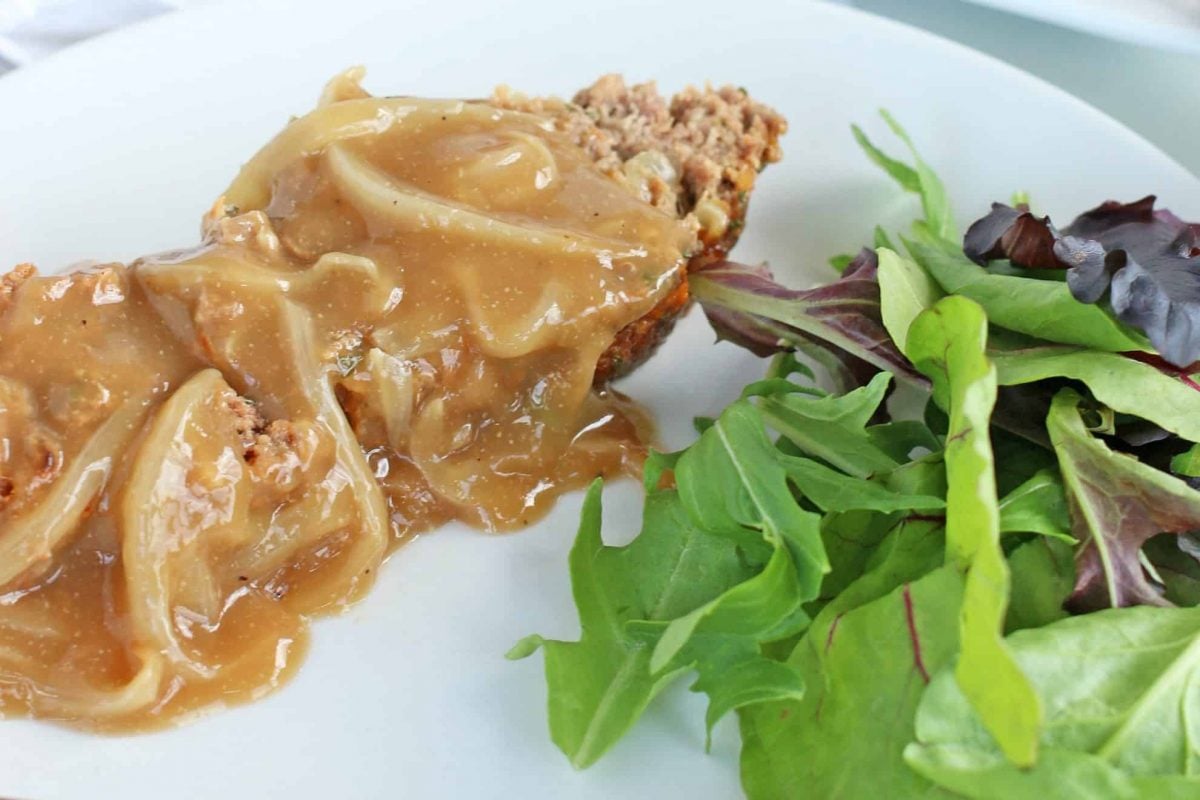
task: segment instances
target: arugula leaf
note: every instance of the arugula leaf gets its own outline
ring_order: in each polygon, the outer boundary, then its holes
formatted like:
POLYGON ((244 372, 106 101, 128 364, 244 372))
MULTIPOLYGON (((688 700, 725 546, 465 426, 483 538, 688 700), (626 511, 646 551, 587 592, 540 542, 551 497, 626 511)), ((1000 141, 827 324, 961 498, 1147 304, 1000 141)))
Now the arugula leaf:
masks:
POLYGON ((1100 307, 1077 302, 1065 284, 1016 276, 994 274, 971 262, 956 244, 920 235, 914 240, 903 239, 905 246, 914 259, 934 278, 945 292, 970 298, 983 306, 991 323, 1006 329, 1053 342, 1078 345, 1110 352, 1149 350, 1149 343, 1142 335, 1121 323, 1100 307))
POLYGON ((535 635, 519 642, 510 652, 512 659, 528 656, 540 646, 544 649, 551 738, 576 767, 586 767, 598 759, 632 726, 654 696, 684 668, 652 674, 649 667, 653 646, 644 635, 626 629, 628 620, 669 620, 686 614, 748 578, 748 572, 731 541, 703 533, 691 524, 675 492, 663 491, 648 495, 641 534, 625 547, 604 546, 601 539, 601 481, 595 481, 587 493, 577 538, 570 554, 573 596, 579 612, 582 634, 578 642, 544 640, 535 635))
POLYGON ((763 656, 759 645, 780 634, 780 626, 786 621, 794 622, 801 603, 810 598, 803 594, 789 550, 781 542, 763 571, 688 614, 669 622, 630 622, 628 627, 631 632, 650 635, 648 641, 655 642, 648 669, 654 674, 673 674, 681 667, 695 668, 700 675, 692 690, 706 692, 710 697, 705 726, 710 737, 714 724, 727 712, 743 706, 766 701, 802 697, 805 683, 794 668, 763 656))
POLYGON ((1001 636, 1008 598, 1009 573, 999 545, 1000 520, 989 431, 990 416, 996 399, 996 371, 986 357, 987 318, 978 304, 964 297, 952 296, 943 299, 912 322, 906 349, 916 366, 933 380, 935 400, 950 414, 945 456, 948 484, 946 530, 947 561, 967 573, 960 623, 962 651, 954 671, 958 682, 1008 758, 1018 765, 1030 765, 1036 761, 1038 731, 1041 718, 1041 702, 1015 663, 1001 636))
MULTIPOLYGON (((938 532, 939 554, 944 551, 944 538, 940 535, 944 522, 944 513, 907 511, 898 513, 886 513, 859 511, 826 514, 822 524, 822 537, 833 568, 824 578, 819 599, 807 605, 811 613, 818 613, 832 600, 864 602, 859 593, 865 584, 859 581, 866 573, 874 574, 881 561, 890 559, 899 542, 905 543, 903 550, 920 537, 911 530, 934 531, 938 532), (852 585, 856 591, 845 597, 841 596, 852 585)), ((881 482, 896 492, 916 496, 946 496, 945 471, 938 454, 905 464, 880 478, 881 482)), ((909 576, 914 580, 929 569, 934 569, 941 561, 940 557, 928 563, 926 569, 909 576)), ((898 582, 888 585, 893 589, 898 582)))
MULTIPOLYGON (((860 575, 846 586, 819 612, 809 630, 818 639, 826 635, 838 616, 867 603, 877 600, 906 583, 911 583, 938 569, 944 563, 945 529, 943 521, 914 515, 897 521, 871 552, 860 575)), ((960 605, 956 602, 951 604, 952 610, 960 605)), ((961 579, 960 590, 954 597, 961 596, 961 579)))
MULTIPOLYGON (((809 621, 801 605, 817 596, 823 574, 829 570, 820 535, 820 517, 801 508, 788 488, 788 477, 754 407, 743 399, 729 406, 686 451, 672 455, 659 454, 648 461, 645 484, 648 494, 641 534, 623 549, 601 544, 599 483, 590 490, 571 560, 572 586, 583 632, 579 642, 558 642, 530 636, 512 649, 512 657, 525 657, 541 646, 545 652, 552 740, 580 767, 592 763, 622 736, 666 683, 690 668, 700 673, 693 689, 709 693, 708 728, 729 710, 768 699, 800 696, 804 688, 796 670, 762 656, 761 644, 798 633, 809 621), (657 489, 666 469, 672 469, 677 490, 657 489)), ((846 403, 819 402, 817 408, 863 423, 871 400, 846 403)))
POLYGON ((726 408, 714 423, 676 462, 674 471, 680 497, 694 524, 707 532, 727 536, 736 541, 750 554, 761 553, 764 541, 769 545, 786 541, 796 560, 797 577, 806 599, 817 596, 822 575, 830 569, 820 538, 818 516, 801 508, 789 490, 787 474, 778 457, 778 452, 768 440, 760 416, 747 401, 739 401, 726 408))
POLYGON ((904 352, 909 327, 916 316, 931 306, 944 295, 941 289, 919 265, 887 248, 878 248, 877 253, 879 262, 878 273, 881 301, 881 314, 884 326, 898 347, 904 352))
POLYGON ((783 465, 798 492, 805 496, 823 511, 838 511, 865 510, 888 512, 908 510, 919 511, 936 511, 945 508, 945 501, 939 497, 899 493, 881 484, 850 477, 810 459, 791 456, 781 456, 783 465))
POLYGON ((1065 388, 1055 397, 1046 423, 1058 457, 1070 503, 1074 531, 1083 544, 1077 556, 1078 577, 1069 604, 1077 610, 1144 604, 1164 604, 1160 591, 1148 581, 1139 555, 1143 544, 1161 532, 1183 533, 1200 528, 1200 494, 1182 480, 1148 466, 1129 455, 1114 452, 1088 432, 1079 413, 1080 394, 1065 388))
MULTIPOLYGON (((919 797, 936 791, 930 783, 907 767, 903 760, 904 746, 913 739, 915 710, 930 675, 951 662, 957 649, 956 617, 963 581, 955 569, 942 567, 848 609, 823 611, 821 622, 806 635, 790 659, 802 673, 810 691, 799 702, 769 703, 739 713, 743 743, 741 769, 743 785, 750 799, 796 797, 832 798, 919 797)), ((921 563, 918 569, 924 573, 929 564, 921 563)))
POLYGON ((877 252, 881 248, 885 248, 896 252, 897 250, 885 229, 881 226, 877 225, 874 230, 873 235, 873 246, 877 252))
POLYGON ((910 419, 901 419, 870 426, 865 430, 871 443, 897 462, 903 462, 915 457, 914 453, 919 450, 921 454, 941 451, 941 442, 923 421, 910 419))
POLYGON ((1165 374, 1151 365, 1122 355, 1055 345, 1045 345, 1018 349, 993 350, 990 355, 997 368, 999 381, 1003 385, 1018 385, 1055 378, 1069 378, 1082 381, 1099 401, 1115 411, 1146 419, 1189 441, 1200 441, 1200 392, 1187 381, 1165 374))
POLYGON ((1027 770, 1005 762, 948 670, 934 678, 921 701, 916 720, 916 741, 906 752, 907 761, 923 776, 969 798, 1043 797, 1048 798, 1110 797, 1129 798, 1195 797, 1200 790, 1200 640, 1200 609, 1169 609, 1142 607, 1101 611, 1014 633, 1009 640, 1013 653, 1042 696, 1052 699, 1041 739, 1042 755, 1037 766, 1027 770))
POLYGON ((875 146, 857 126, 852 126, 852 131, 856 140, 870 159, 882 168, 905 190, 920 195, 924 217, 923 225, 933 236, 953 241, 957 236, 957 231, 947 193, 941 180, 928 164, 923 161, 908 134, 886 110, 881 109, 879 113, 893 133, 906 145, 914 161, 914 165, 910 166, 888 156, 875 146))
POLYGON ((851 129, 854 139, 870 159, 874 163, 882 169, 900 185, 906 191, 919 194, 921 190, 920 179, 915 169, 905 163, 890 157, 872 143, 868 137, 858 125, 852 124, 851 129))
POLYGON ((757 406, 765 423, 784 436, 795 450, 816 457, 854 477, 865 478, 895 469, 899 464, 872 441, 865 427, 885 398, 890 380, 889 373, 877 373, 869 384, 846 394, 814 397, 803 394, 774 394, 762 398, 757 406))
POLYGON ((826 575, 818 598, 805 605, 811 616, 820 613, 827 604, 840 596, 845 589, 863 576, 880 556, 902 521, 899 515, 860 511, 827 514, 822 520, 822 537, 833 569, 826 575))

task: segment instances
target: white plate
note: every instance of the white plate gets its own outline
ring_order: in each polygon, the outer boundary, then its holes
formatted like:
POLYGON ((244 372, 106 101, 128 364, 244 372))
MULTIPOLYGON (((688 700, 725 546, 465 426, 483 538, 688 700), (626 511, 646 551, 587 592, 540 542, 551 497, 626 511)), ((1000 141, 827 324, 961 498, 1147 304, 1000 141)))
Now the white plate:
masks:
MULTIPOLYGON (((894 110, 944 177, 965 220, 1019 188, 1060 217, 1110 197, 1133 199, 1152 191, 1183 215, 1200 216, 1200 182, 1136 136, 1075 99, 986 57, 905 27, 843 8, 751 0, 690 1, 672 10, 638 0, 614 0, 573 11, 552 0, 516 8, 509 4, 340 0, 339 4, 237 3, 157 20, 80 47, 0 81, 0 262, 36 261, 49 270, 83 258, 116 259, 194 241, 200 214, 248 156, 292 115, 309 109, 324 79, 350 63, 369 65, 368 85, 379 92, 478 97, 501 80, 530 91, 568 93, 606 70, 659 79, 666 89, 709 79, 745 85, 790 116, 785 162, 764 174, 739 257, 769 260, 793 282, 819 280, 826 256, 856 248, 879 220, 899 228, 916 209, 855 150, 847 126, 857 119, 895 150, 873 112, 882 105, 894 110)), ((577 633, 565 566, 580 499, 571 495, 540 525, 516 536, 490 537, 452 526, 395 553, 371 596, 346 615, 317 624, 309 660, 293 683, 262 702, 207 716, 179 729, 142 737, 102 738, 34 722, 0 722, 0 795, 30 798, 374 797, 725 798, 738 795, 736 726, 728 719, 719 729, 712 756, 703 755, 703 700, 678 689, 659 702, 634 732, 592 770, 575 773, 547 739, 540 658, 509 664, 501 656, 518 637, 533 631, 570 639, 577 633)), ((759 361, 727 345, 713 347, 703 319, 693 313, 662 352, 623 388, 656 411, 666 445, 689 441, 691 416, 716 411, 762 369, 759 361)), ((608 491, 607 533, 627 537, 636 523, 637 488, 626 482, 608 491)))
POLYGON ((1200 54, 1200 0, 968 0, 975 3, 1113 39, 1138 44, 1200 54))

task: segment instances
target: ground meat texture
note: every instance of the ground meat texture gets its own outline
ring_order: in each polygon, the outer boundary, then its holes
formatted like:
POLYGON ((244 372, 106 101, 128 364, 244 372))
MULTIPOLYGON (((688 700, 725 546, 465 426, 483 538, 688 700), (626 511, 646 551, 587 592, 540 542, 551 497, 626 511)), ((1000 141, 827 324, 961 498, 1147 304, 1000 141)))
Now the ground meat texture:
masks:
MULTIPOLYGON (((606 75, 567 102, 551 98, 529 98, 500 87, 491 100, 498 106, 547 116, 594 159, 596 165, 659 209, 696 222, 702 247, 689 261, 689 270, 723 258, 742 232, 750 193, 760 170, 781 158, 779 138, 787 129, 783 116, 751 98, 744 89, 726 86, 719 89, 690 87, 670 98, 661 95, 653 82, 629 86, 620 75, 606 75)), ((596 385, 602 385, 639 365, 663 341, 690 301, 685 276, 649 314, 622 330, 597 365, 596 385)))
POLYGON ((36 274, 36 270, 32 264, 24 263, 18 265, 0 278, 0 313, 3 313, 9 303, 21 285, 31 278, 36 274))
POLYGON ((272 496, 276 497, 291 491, 299 485, 304 473, 312 464, 318 437, 312 425, 286 420, 265 421, 255 403, 245 397, 235 396, 227 403, 233 418, 235 431, 243 448, 243 458, 252 475, 261 486, 270 487, 272 496))

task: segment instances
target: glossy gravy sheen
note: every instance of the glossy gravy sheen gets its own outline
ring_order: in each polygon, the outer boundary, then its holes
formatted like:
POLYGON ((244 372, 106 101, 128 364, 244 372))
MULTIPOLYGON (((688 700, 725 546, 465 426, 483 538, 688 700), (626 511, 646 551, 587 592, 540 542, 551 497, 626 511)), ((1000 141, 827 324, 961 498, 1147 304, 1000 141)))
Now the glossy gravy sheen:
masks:
POLYGON ((634 472, 644 455, 638 412, 622 399, 591 388, 596 361, 620 329, 645 313, 678 282, 694 231, 623 189, 537 117, 474 103, 369 97, 346 81, 332 85, 318 110, 295 121, 247 165, 206 221, 204 243, 192 250, 47 277, 11 273, 0 296, 0 710, 103 729, 142 729, 214 703, 242 702, 272 689, 296 667, 311 614, 342 606, 363 592, 389 549, 415 533, 454 518, 493 531, 521 526, 540 515, 555 495, 596 477, 634 472))

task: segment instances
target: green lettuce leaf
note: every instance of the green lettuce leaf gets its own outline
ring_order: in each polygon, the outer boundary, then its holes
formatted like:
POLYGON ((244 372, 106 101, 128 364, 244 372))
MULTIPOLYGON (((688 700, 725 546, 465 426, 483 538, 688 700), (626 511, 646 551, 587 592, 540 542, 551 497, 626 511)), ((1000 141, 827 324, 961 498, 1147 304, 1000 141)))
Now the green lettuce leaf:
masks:
POLYGON ((1200 795, 1200 609, 1137 608, 1109 610, 1062 620, 1046 626, 1017 632, 1008 639, 1013 653, 1042 696, 1050 699, 1041 739, 1042 755, 1036 767, 1024 769, 1006 762, 948 670, 936 676, 921 701, 916 720, 916 741, 905 753, 909 763, 924 776, 966 797, 1000 799, 1027 797, 1067 800, 1077 798, 1180 798, 1200 795))
POLYGON ((1016 764, 1028 766, 1036 761, 1041 703, 1000 636, 1008 602, 1009 578, 1007 566, 1000 548, 1000 519, 989 430, 990 416, 996 400, 996 371, 985 355, 988 321, 980 305, 964 297, 950 296, 919 316, 910 327, 906 349, 916 366, 933 380, 935 398, 950 416, 945 455, 948 484, 946 530, 947 561, 967 574, 960 623, 961 654, 955 669, 956 679, 1007 757, 1016 764))
POLYGON ((928 572, 930 555, 934 563, 940 558, 940 535, 922 558, 918 557, 908 571, 926 574, 910 583, 902 583, 843 611, 831 607, 806 635, 789 660, 801 670, 810 690, 800 702, 779 702, 755 706, 739 714, 743 743, 741 769, 743 785, 750 800, 785 798, 918 798, 943 794, 903 762, 904 747, 913 739, 915 710, 931 673, 952 662, 957 647, 957 618, 962 589, 961 574, 948 566, 928 572))
POLYGON ((999 349, 991 351, 1001 385, 1018 385, 1055 378, 1070 378, 1083 382, 1099 401, 1113 410, 1148 420, 1189 441, 1200 441, 1200 391, 1179 378, 1166 374, 1150 365, 1122 355, 1056 345, 1040 345, 1015 350, 999 349))
POLYGON ((1150 350, 1149 344, 1145 337, 1121 323, 1099 306, 1081 303, 1073 297, 1065 283, 992 273, 970 261, 957 243, 919 235, 913 240, 904 239, 904 244, 914 260, 930 274, 945 292, 970 298, 983 306, 990 322, 994 325, 1051 342, 1078 345, 1104 351, 1117 352, 1150 350))
POLYGON ((877 253, 879 263, 877 276, 880 288, 881 314, 884 326, 902 353, 906 345, 909 328, 916 317, 939 300, 944 294, 941 289, 919 265, 887 248, 878 248, 877 253))

